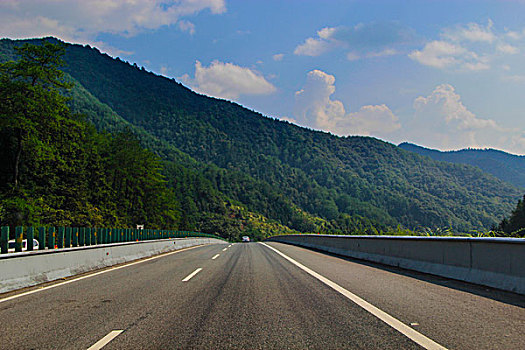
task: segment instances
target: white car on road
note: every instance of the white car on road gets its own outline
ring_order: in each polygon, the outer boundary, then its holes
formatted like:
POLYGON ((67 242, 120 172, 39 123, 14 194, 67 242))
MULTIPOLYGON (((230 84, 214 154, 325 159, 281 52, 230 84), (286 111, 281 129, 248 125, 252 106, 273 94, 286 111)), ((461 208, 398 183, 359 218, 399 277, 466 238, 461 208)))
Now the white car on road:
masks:
MULTIPOLYGON (((9 240, 8 245, 8 252, 15 252, 15 240, 9 240)), ((33 240, 33 250, 38 250, 39 248, 39 244, 38 240, 34 239, 33 240)), ((26 251, 27 249, 27 241, 25 238, 22 242, 22 251, 26 251)))

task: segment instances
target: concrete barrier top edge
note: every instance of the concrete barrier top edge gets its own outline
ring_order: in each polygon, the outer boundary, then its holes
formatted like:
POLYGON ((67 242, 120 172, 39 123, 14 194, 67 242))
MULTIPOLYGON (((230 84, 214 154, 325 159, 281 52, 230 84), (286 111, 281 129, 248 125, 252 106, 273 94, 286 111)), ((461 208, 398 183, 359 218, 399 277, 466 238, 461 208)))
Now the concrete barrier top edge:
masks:
POLYGON ((525 238, 488 237, 468 237, 434 236, 403 236, 381 235, 338 235, 316 234, 292 234, 288 235, 282 235, 269 237, 268 239, 283 237, 301 237, 305 236, 310 237, 335 237, 348 238, 371 239, 405 240, 425 240, 436 241, 436 240, 443 241, 458 241, 481 242, 502 243, 525 244, 525 238))
POLYGON ((138 244, 143 244, 166 241, 171 241, 193 239, 215 239, 217 238, 201 237, 182 237, 178 238, 163 239, 153 240, 139 241, 119 242, 115 243, 101 244, 86 246, 77 247, 63 248, 40 250, 18 252, 14 252, 0 255, 0 260, 5 259, 9 259, 48 254, 65 253, 78 251, 85 250, 107 248, 119 246, 131 245, 138 244))

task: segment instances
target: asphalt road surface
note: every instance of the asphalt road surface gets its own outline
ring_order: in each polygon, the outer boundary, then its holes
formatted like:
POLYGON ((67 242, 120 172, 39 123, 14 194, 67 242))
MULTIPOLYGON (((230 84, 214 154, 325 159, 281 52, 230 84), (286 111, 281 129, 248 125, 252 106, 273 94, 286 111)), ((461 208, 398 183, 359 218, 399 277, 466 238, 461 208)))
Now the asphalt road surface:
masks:
POLYGON ((328 255, 279 243, 239 243, 230 246, 220 244, 197 247, 86 275, 81 279, 71 279, 12 293, 0 295, 0 349, 178 349, 182 348, 225 349, 411 349, 431 348, 468 349, 525 349, 525 300, 522 296, 441 278, 328 255))

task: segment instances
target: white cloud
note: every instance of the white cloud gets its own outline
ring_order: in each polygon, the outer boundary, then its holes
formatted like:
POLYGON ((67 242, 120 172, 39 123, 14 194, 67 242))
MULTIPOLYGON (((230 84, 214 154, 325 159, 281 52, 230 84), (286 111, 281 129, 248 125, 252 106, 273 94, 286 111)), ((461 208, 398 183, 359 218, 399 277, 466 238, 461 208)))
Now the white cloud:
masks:
POLYGON ((330 40, 339 29, 338 28, 330 27, 326 27, 317 32, 318 35, 321 39, 330 40))
POLYGON ((361 59, 361 56, 354 52, 349 52, 348 54, 347 52, 346 58, 350 61, 357 61, 357 60, 361 59))
POLYGON ((376 57, 384 57, 396 55, 399 53, 396 50, 392 49, 384 49, 384 50, 377 52, 371 52, 367 54, 367 57, 373 58, 376 57))
POLYGON ((494 120, 479 118, 464 106, 459 95, 451 85, 443 84, 436 87, 430 95, 417 97, 414 102, 414 119, 409 123, 404 131, 405 137, 414 142, 430 147, 442 149, 456 149, 470 147, 479 148, 492 147, 518 153, 525 153, 525 135, 524 131, 506 129, 497 124, 494 120))
POLYGON ((160 74, 164 76, 167 76, 169 70, 167 66, 161 66, 160 70, 160 74))
POLYGON ((393 113, 384 103, 380 105, 369 105, 361 107, 358 112, 350 113, 339 128, 341 131, 349 133, 350 129, 352 133, 355 134, 370 136, 381 136, 390 134, 401 128, 398 118, 393 113))
POLYGON ((394 47, 403 45, 413 40, 414 36, 411 29, 407 28, 396 22, 371 22, 373 23, 360 24, 350 27, 345 26, 335 27, 327 27, 323 28, 317 32, 317 37, 306 38, 305 42, 299 45, 295 49, 294 54, 299 55, 314 56, 318 56, 335 49, 340 48, 351 49, 353 54, 365 57, 379 57, 372 54, 383 53, 385 54, 394 52, 394 47))
POLYGON ((440 68, 450 67, 459 63, 461 56, 467 53, 466 49, 458 45, 443 41, 433 41, 426 44, 422 50, 415 50, 408 55, 411 59, 415 60, 424 65, 440 68))
POLYGON ((307 80, 303 89, 296 92, 296 96, 295 115, 298 120, 307 126, 331 131, 334 127, 337 120, 344 118, 346 112, 342 102, 337 100, 331 100, 331 96, 335 91, 335 77, 319 70, 312 70, 307 75, 307 80))
POLYGON ((319 56, 340 45, 336 42, 322 39, 307 38, 304 43, 296 47, 294 51, 294 55, 315 56, 319 56))
POLYGON ((346 56, 347 60, 351 61, 355 61, 359 60, 363 58, 375 58, 386 57, 396 55, 400 53, 397 50, 393 49, 383 49, 385 50, 368 52, 363 56, 360 55, 355 52, 348 52, 346 56))
POLYGON ((475 53, 459 45, 445 41, 433 41, 426 44, 422 50, 413 50, 408 56, 421 64, 437 68, 458 68, 468 70, 481 70, 491 68, 486 57, 480 57, 475 53))
POLYGON ((518 32, 510 31, 506 28, 502 31, 497 31, 493 23, 490 19, 486 26, 475 23, 471 23, 443 29, 439 36, 439 40, 434 40, 426 43, 422 49, 412 51, 408 56, 421 64, 432 67, 442 69, 449 69, 457 71, 481 71, 490 69, 495 63, 500 66, 505 64, 509 56, 518 54, 523 43, 518 41, 525 37, 525 31, 518 32), (509 40, 513 40, 513 44, 508 43, 509 40))
POLYGON ((523 33, 518 32, 514 31, 506 31, 505 36, 509 38, 514 40, 518 40, 522 38, 523 37, 523 33))
POLYGON ((414 106, 416 113, 423 114, 429 112, 426 117, 427 119, 432 117, 436 113, 442 116, 447 124, 453 125, 456 130, 475 129, 489 127, 496 128, 496 123, 492 120, 479 119, 462 104, 460 95, 457 94, 452 86, 448 84, 442 84, 435 88, 431 95, 424 97, 421 96, 415 99, 414 106))
POLYGON ((351 113, 347 113, 342 102, 331 98, 335 91, 335 77, 320 70, 312 70, 307 75, 307 80, 304 88, 296 93, 295 108, 295 119, 299 124, 316 129, 320 129, 341 135, 362 135, 382 137, 399 129, 400 125, 398 119, 386 105, 375 105, 363 106, 357 112, 351 113))
POLYGON ((519 53, 519 49, 516 47, 509 44, 504 43, 500 43, 502 44, 497 45, 496 49, 500 52, 505 54, 509 54, 511 55, 519 53))
MULTIPOLYGON (((25 38, 49 36, 55 36, 67 41, 71 41, 84 44, 93 44, 100 33, 108 33, 126 36, 133 36, 145 30, 155 30, 162 26, 174 25, 182 18, 207 10, 214 14, 219 14, 226 11, 225 0, 159 0, 141 1, 119 0, 94 0, 90 1, 78 0, 27 0, 23 1, 5 0, 0 2, 0 32, 3 36, 13 38, 25 38)), ((182 22, 179 27, 191 33, 193 28, 191 22, 182 22)))
POLYGON ((272 56, 272 59, 275 61, 280 61, 284 58, 284 54, 282 53, 278 54, 276 54, 272 56))
POLYGON ((476 23, 470 23, 465 26, 459 26, 452 28, 445 29, 442 35, 443 37, 453 41, 459 41, 482 42, 491 43, 496 40, 497 36, 493 33, 493 22, 489 19, 486 27, 476 23))
POLYGON ((477 61, 479 62, 465 62, 462 67, 464 69, 468 71, 479 71, 486 70, 490 69, 490 65, 488 63, 481 61, 477 61))
POLYGON ((189 85, 198 92, 215 97, 233 100, 238 98, 242 95, 263 95, 270 94, 276 91, 276 87, 269 82, 260 74, 248 68, 235 65, 231 63, 225 63, 215 60, 207 67, 203 66, 199 61, 196 61, 194 78, 192 80, 187 74, 180 78, 184 82, 189 85))
POLYGON ((191 22, 185 20, 181 20, 178 22, 178 26, 180 30, 187 32, 191 35, 193 35, 195 32, 195 25, 191 22))

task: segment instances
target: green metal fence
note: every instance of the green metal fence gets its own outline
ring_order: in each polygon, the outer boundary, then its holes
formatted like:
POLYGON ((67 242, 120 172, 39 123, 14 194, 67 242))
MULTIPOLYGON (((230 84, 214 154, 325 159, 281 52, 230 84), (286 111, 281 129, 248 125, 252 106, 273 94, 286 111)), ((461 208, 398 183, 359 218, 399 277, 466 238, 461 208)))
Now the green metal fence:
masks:
POLYGON ((188 231, 158 230, 148 229, 114 228, 58 227, 28 227, 16 226, 14 234, 14 242, 10 237, 10 229, 7 225, 0 228, 0 254, 7 254, 12 246, 14 246, 14 251, 19 252, 23 250, 31 251, 37 248, 33 243, 33 239, 38 240, 38 250, 53 249, 57 249, 115 243, 146 241, 162 239, 168 239, 192 237, 201 237, 214 238, 224 240, 222 237, 216 235, 204 233, 188 231))

